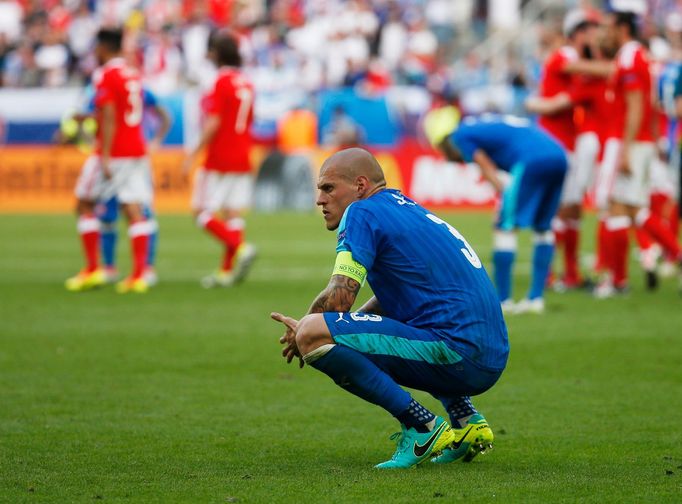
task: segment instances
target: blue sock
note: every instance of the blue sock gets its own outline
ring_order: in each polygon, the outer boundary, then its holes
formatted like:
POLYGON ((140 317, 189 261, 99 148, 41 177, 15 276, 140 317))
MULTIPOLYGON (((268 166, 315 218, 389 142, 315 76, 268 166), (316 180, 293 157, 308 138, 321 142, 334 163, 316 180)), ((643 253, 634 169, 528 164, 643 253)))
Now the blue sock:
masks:
POLYGON ((462 397, 441 399, 441 401, 449 415, 452 426, 456 428, 463 428, 467 422, 460 422, 460 419, 468 418, 477 413, 477 411, 471 401, 469 396, 460 396, 462 397))
POLYGON ((148 242, 148 254, 146 262, 146 265, 153 267, 155 264, 158 240, 158 223, 155 218, 155 215, 150 206, 145 205, 143 209, 143 213, 144 217, 148 220, 153 227, 153 232, 149 235, 148 242))
POLYGON ((402 413, 396 416, 397 420, 409 428, 414 428, 419 432, 427 432, 430 430, 424 425, 435 419, 435 415, 428 410, 414 399, 412 399, 407 409, 402 413))
POLYGON ((528 295, 528 299, 542 298, 554 252, 554 245, 546 243, 535 243, 532 261, 532 274, 530 290, 528 295))
POLYGON ((102 221, 100 231, 102 255, 105 267, 115 267, 115 253, 118 233, 117 230, 117 221, 102 221))
POLYGON ((504 301, 511 298, 512 288, 512 269, 515 258, 515 252, 506 250, 495 250, 493 253, 494 277, 495 284, 500 301, 504 301))
POLYGON ((158 226, 155 220, 153 222, 154 227, 154 231, 149 235, 148 242, 148 254, 146 262, 146 265, 153 267, 155 264, 157 248, 158 240, 158 226))
POLYGON ((373 404, 380 406, 397 418, 409 410, 412 403, 412 399, 409 393, 404 390, 388 375, 380 369, 368 358, 356 350, 336 344, 328 353, 309 364, 314 368, 328 375, 338 385, 353 394, 373 404))

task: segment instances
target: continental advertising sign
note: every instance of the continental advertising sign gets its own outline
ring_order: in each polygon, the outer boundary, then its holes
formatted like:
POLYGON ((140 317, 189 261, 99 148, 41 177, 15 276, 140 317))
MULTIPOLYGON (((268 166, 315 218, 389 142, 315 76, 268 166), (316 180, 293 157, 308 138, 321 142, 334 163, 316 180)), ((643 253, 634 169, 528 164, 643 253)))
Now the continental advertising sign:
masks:
MULTIPOLYGON (((69 212, 74 208, 75 200, 73 193, 76 181, 87 154, 69 146, 14 146, 0 148, 0 213, 22 213, 69 212)), ((403 144, 395 149, 373 151, 385 172, 389 187, 397 188, 422 204, 447 208, 491 205, 495 193, 489 185, 481 181, 478 169, 472 165, 465 166, 448 163, 431 151, 415 144, 403 144)), ((155 190, 155 207, 158 212, 188 213, 191 193, 191 181, 182 175, 180 169, 183 153, 181 149, 161 149, 152 156, 155 190)), ((332 152, 318 149, 309 154, 315 171, 332 152)), ((267 153, 264 148, 256 148, 252 154, 253 166, 258 167, 267 153)))

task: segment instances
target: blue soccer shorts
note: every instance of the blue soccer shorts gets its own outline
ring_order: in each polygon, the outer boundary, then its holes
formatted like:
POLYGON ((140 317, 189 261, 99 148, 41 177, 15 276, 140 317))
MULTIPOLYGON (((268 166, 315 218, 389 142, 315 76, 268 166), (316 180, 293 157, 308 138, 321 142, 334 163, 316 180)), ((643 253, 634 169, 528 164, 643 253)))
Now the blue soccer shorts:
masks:
POLYGON ((510 231, 516 229, 530 228, 538 232, 543 232, 551 229, 551 222, 558 210, 560 203, 564 178, 568 163, 563 155, 544 160, 515 164, 510 171, 511 183, 503 193, 496 226, 499 230, 510 231))
POLYGON ((323 317, 335 343, 351 348, 363 354, 400 385, 428 392, 438 398, 479 395, 489 389, 499 378, 501 371, 491 371, 479 368, 460 355, 454 348, 451 340, 435 331, 413 327, 386 317, 358 312, 325 312, 323 317))

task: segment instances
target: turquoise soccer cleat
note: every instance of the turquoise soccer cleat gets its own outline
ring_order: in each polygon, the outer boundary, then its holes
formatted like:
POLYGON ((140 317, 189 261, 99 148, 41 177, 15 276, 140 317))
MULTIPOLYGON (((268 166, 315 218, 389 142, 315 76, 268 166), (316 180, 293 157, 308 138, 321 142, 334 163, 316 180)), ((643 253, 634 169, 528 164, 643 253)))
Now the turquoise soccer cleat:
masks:
POLYGON ((444 449, 440 455, 434 458, 431 462, 440 464, 453 462, 459 460, 465 462, 469 462, 475 458, 479 453, 484 454, 488 450, 492 449, 494 437, 493 433, 484 417, 477 413, 471 417, 464 428, 458 429, 452 429, 454 439, 450 446, 444 449))
POLYGON ((391 459, 387 461, 376 465, 375 468, 382 469, 407 468, 414 467, 428 458, 435 453, 439 452, 452 443, 455 438, 450 426, 442 417, 436 417, 435 426, 430 432, 422 433, 418 432, 413 428, 407 428, 401 424, 402 431, 391 436, 391 440, 398 438, 397 444, 397 448, 391 459))

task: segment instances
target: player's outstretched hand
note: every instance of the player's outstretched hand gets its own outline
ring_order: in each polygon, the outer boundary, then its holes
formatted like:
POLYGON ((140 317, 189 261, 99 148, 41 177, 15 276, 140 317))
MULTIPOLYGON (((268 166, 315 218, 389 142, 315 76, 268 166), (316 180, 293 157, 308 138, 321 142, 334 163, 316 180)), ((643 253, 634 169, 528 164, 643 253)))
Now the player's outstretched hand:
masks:
POLYGON ((280 338, 279 342, 285 345, 282 351, 282 356, 287 359, 287 363, 291 363, 295 356, 299 358, 299 367, 302 368, 305 364, 297 347, 295 339, 298 322, 297 320, 277 312, 272 312, 270 316, 274 320, 280 322, 286 326, 286 331, 280 338))

